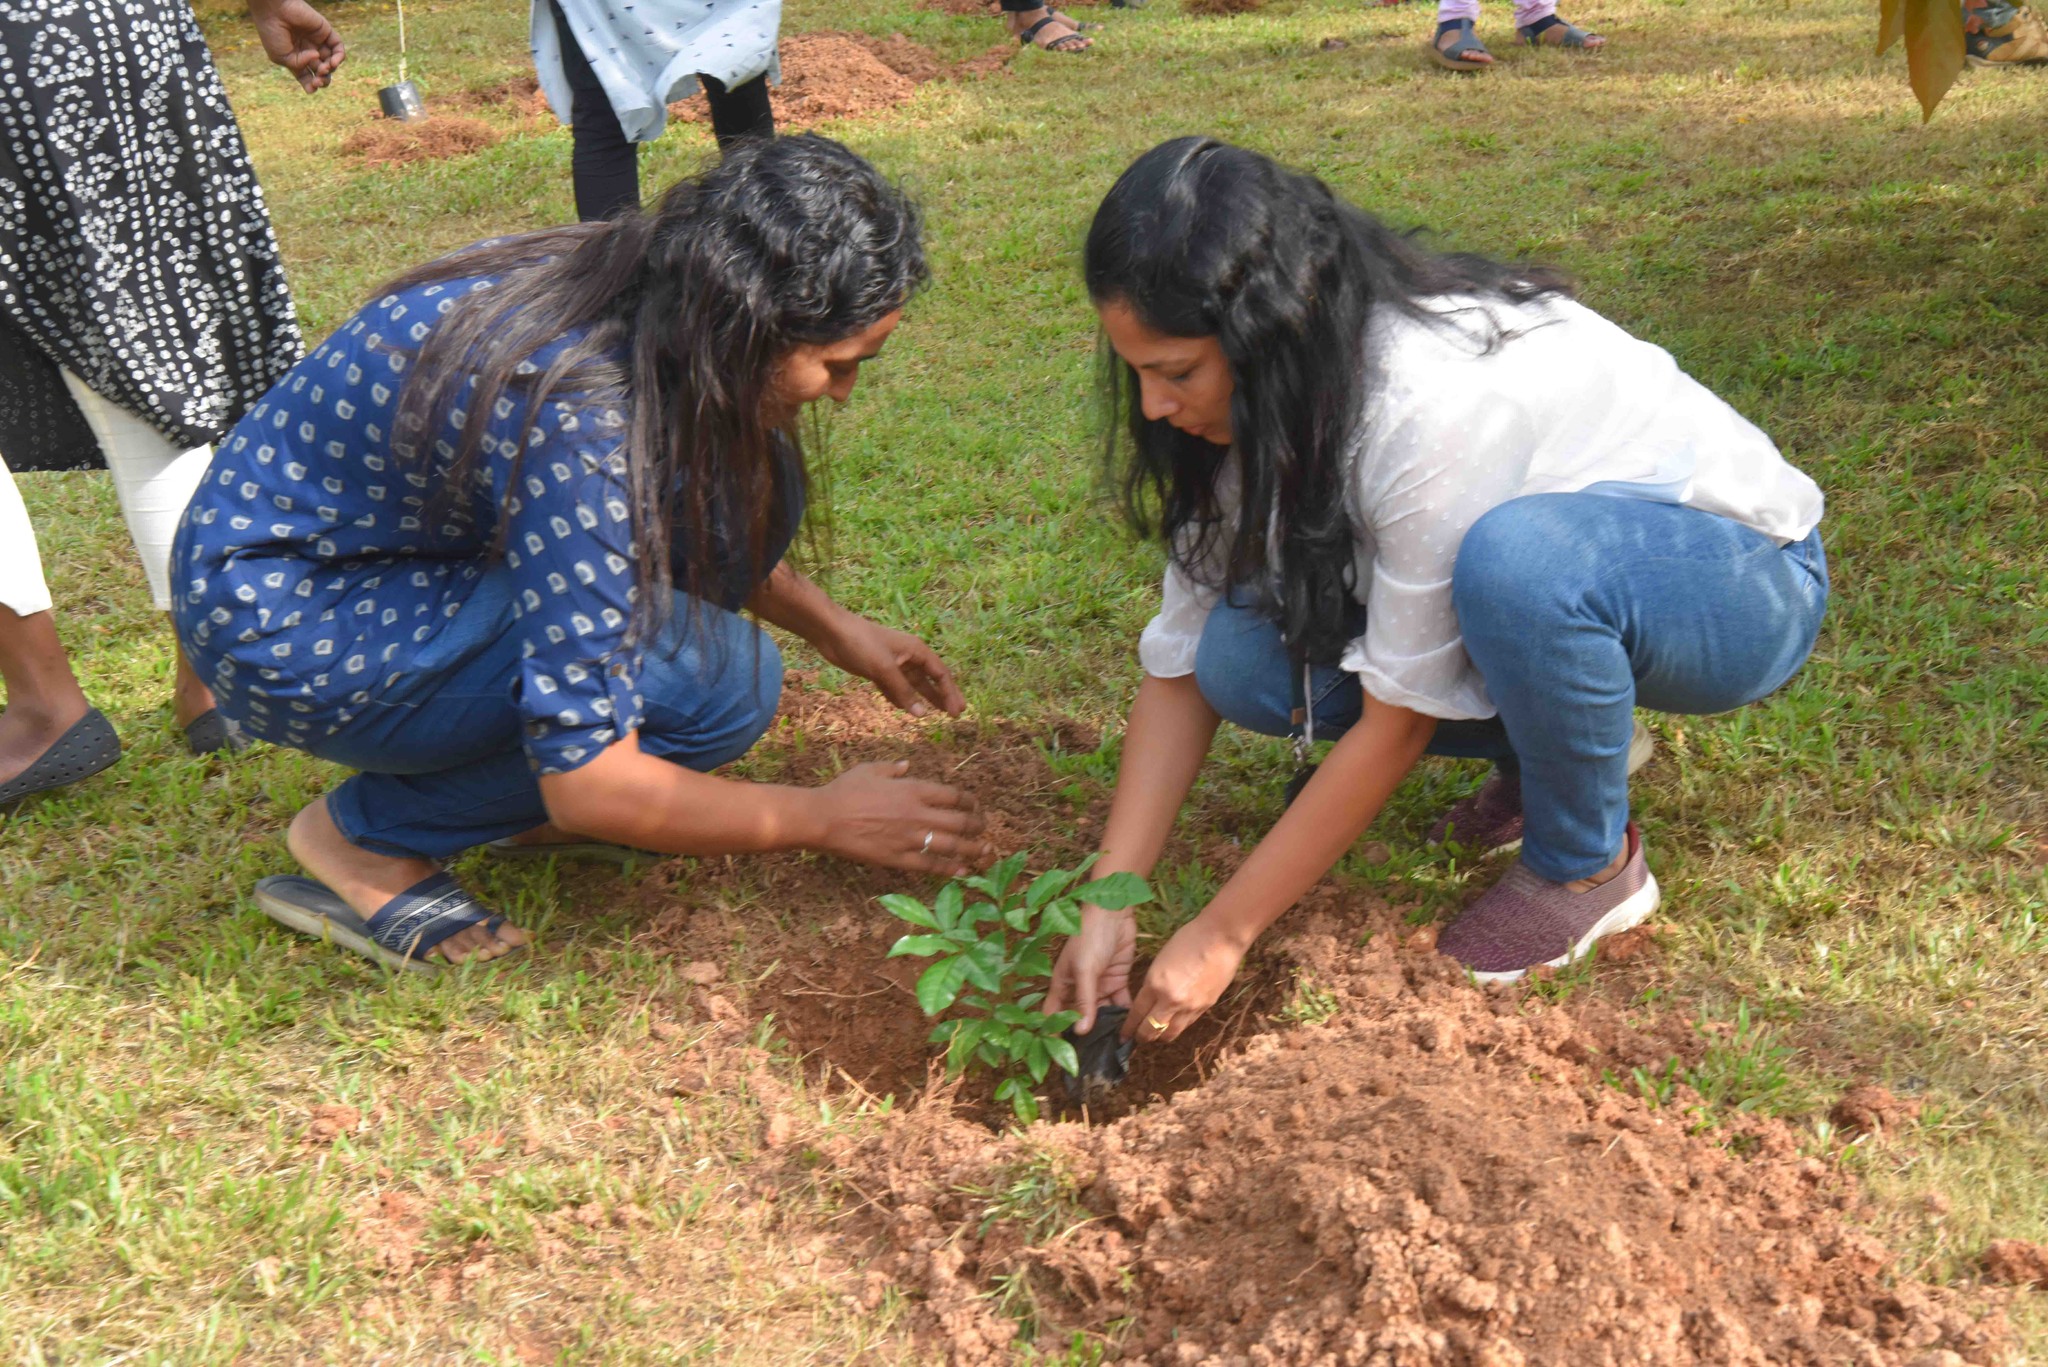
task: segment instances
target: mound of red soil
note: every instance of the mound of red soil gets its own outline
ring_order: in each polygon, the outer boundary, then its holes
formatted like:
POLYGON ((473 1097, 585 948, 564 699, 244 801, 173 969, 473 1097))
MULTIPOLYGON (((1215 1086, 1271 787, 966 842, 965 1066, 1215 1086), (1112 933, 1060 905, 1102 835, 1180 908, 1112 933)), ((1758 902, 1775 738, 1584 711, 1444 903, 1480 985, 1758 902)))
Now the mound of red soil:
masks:
POLYGON ((1831 1118, 1845 1129, 1854 1133, 1881 1135, 1889 1131, 1895 1131, 1917 1119, 1921 1108, 1918 1102, 1902 1099, 1880 1086, 1865 1084, 1850 1088, 1831 1110, 1831 1118))
MULTIPOLYGON (((863 33, 825 32, 784 35, 779 44, 783 82, 771 88, 771 103, 778 129, 800 129, 825 121, 880 112, 908 102, 917 86, 934 80, 979 78, 1003 67, 1015 50, 1013 45, 999 45, 978 57, 954 65, 942 61, 935 53, 899 33, 881 39, 863 33)), ((683 122, 709 122, 709 105, 701 93, 670 106, 670 115, 683 122)))
POLYGON ((1183 12, 1205 16, 1226 16, 1249 12, 1261 8, 1265 0, 1183 0, 1183 12))
POLYGON ((502 135, 488 124, 469 117, 437 115, 411 122, 380 118, 350 133, 340 146, 342 154, 367 166, 399 165, 468 155, 498 143, 502 135))
POLYGON ((551 115, 551 110, 535 76, 529 73, 486 86, 474 87, 443 97, 430 94, 430 102, 455 110, 470 111, 505 111, 528 117, 551 115))
POLYGON ((1340 1006, 1330 1025, 1255 1036, 1203 1085, 1108 1126, 1053 1125, 998 1139, 931 1106, 833 1157, 879 1205, 877 1237, 889 1273, 925 1295, 924 1320, 959 1363, 1001 1362, 1016 1329, 985 1293, 998 1285, 1027 1285, 1044 1344, 1083 1330, 1119 1343, 1125 1363, 1518 1367, 1570 1363, 1818 1367, 1995 1361, 2006 1331, 2002 1318, 1943 1289, 1887 1278, 1888 1250, 1853 1224, 1854 1187, 1827 1163, 1799 1156, 1790 1128, 1741 1116, 1695 1135, 1686 1089, 1663 1111, 1600 1083, 1598 1071, 1663 1051, 1667 1040, 1631 1038, 1610 1008, 1570 1008, 1469 988, 1431 949, 1427 931, 1403 943, 1385 926, 1358 950, 1359 920, 1328 906, 1291 945, 1296 961, 1340 1006), (1023 1174, 1065 1172, 1071 1211, 1048 1195, 1035 1210, 972 1193, 1014 1193, 1023 1174))
POLYGON ((1982 1264, 1986 1276, 1993 1282, 2048 1290, 2048 1246, 2016 1239, 1992 1241, 1983 1257, 1982 1264))

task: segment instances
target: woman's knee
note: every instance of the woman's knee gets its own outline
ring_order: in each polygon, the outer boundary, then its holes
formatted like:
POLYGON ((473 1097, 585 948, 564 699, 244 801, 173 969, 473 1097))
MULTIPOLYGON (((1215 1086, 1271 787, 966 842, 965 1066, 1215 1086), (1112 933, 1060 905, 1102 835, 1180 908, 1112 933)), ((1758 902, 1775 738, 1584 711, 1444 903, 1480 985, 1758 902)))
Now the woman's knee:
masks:
POLYGON ((1467 638, 1525 639, 1540 635, 1542 626, 1567 614, 1579 596, 1583 538, 1573 528, 1564 495, 1536 495, 1513 499, 1488 511, 1468 530, 1460 546, 1453 573, 1452 598, 1461 633, 1467 638))
POLYGON ((645 657, 640 683, 647 716, 641 732, 641 747, 697 769, 715 768, 745 754, 767 732, 779 708, 784 666, 778 646, 765 631, 743 618, 702 603, 689 618, 679 603, 677 620, 659 645, 645 657))

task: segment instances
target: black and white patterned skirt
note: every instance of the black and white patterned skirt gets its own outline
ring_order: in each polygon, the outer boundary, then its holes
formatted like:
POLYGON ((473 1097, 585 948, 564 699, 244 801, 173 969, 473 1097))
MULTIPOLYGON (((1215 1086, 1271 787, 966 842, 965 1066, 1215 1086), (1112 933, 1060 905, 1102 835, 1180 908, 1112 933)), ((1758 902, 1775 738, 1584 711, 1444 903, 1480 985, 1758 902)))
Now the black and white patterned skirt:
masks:
MULTIPOLYGON (((214 442, 297 360, 303 346, 261 192, 224 91, 187 0, 0 0, 0 311, 17 335, 0 339, 0 352, 24 345, 71 370, 91 388, 146 420, 182 449, 214 442)), ((0 448, 14 471, 75 468, 91 460, 47 420, 55 371, 31 367, 0 386, 0 448)))

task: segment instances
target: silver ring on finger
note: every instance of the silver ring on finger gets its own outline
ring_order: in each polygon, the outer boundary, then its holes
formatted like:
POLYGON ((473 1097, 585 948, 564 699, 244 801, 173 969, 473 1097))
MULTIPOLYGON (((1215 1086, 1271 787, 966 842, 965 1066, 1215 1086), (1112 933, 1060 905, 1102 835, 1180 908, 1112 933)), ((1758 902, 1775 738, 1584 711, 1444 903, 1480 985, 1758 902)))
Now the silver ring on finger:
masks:
POLYGON ((918 851, 921 855, 930 853, 936 834, 936 830, 928 830, 918 851))

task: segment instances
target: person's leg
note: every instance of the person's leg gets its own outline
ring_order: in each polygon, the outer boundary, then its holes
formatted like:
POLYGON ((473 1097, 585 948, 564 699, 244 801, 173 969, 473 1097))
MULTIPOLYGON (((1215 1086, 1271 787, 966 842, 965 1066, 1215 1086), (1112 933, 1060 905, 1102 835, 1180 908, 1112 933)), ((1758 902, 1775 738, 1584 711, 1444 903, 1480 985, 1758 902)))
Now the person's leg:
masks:
POLYGON ((1635 705, 1683 713, 1718 713, 1765 696, 1787 681, 1811 651, 1825 608, 1827 581, 1817 536, 1788 549, 1730 519, 1678 506, 1602 495, 1578 494, 1518 498, 1487 513, 1465 536, 1454 575, 1454 597, 1467 651, 1485 679, 1521 762, 1525 836, 1521 861, 1542 879, 1561 884, 1597 877, 1626 855, 1627 765, 1635 705))
MULTIPOLYGON (((1292 712, 1302 687, 1277 623, 1232 593, 1211 612, 1197 650, 1195 673, 1198 690, 1225 721, 1259 734, 1284 737, 1293 734, 1292 712)), ((1311 666, 1307 685, 1314 697, 1315 740, 1340 739, 1362 715, 1363 694, 1356 675, 1333 665, 1311 666)), ((1439 721, 1427 752, 1441 757, 1487 759, 1511 772, 1516 761, 1504 727, 1497 719, 1439 721)), ((1355 632, 1364 632, 1363 609, 1356 615, 1355 632)))
MULTIPOLYGON (((204 446, 181 451, 143 420, 95 392, 67 369, 62 377, 102 451, 157 611, 168 613, 171 606, 169 574, 171 547, 185 508, 204 477, 213 449, 204 446)), ((216 708, 209 688, 199 679, 173 637, 174 663, 173 716, 181 729, 216 708)), ((216 748, 241 748, 232 737, 216 748)))
POLYGON ((731 89, 714 77, 704 75, 699 77, 709 105, 715 141, 722 151, 738 140, 750 137, 773 138, 775 130, 768 83, 765 76, 758 76, 731 89))
POLYGON ((1490 64, 1495 60, 1474 35, 1473 28, 1480 16, 1479 0, 1439 0, 1436 25, 1432 44, 1443 64, 1472 70, 1490 64))
MULTIPOLYGON (((349 844, 380 856, 436 863, 474 846, 536 830, 547 823, 546 808, 520 743, 522 720, 511 698, 522 650, 508 611, 499 619, 496 587, 478 593, 455 622, 491 620, 489 641, 452 668, 408 670, 417 683, 404 700, 372 705, 339 734, 310 748, 318 756, 362 770, 326 800, 332 823, 349 844)), ((645 712, 638 739, 643 751, 701 771, 712 770, 746 753, 768 728, 780 697, 781 655, 765 633, 737 615, 701 603, 693 620, 680 594, 675 617, 645 657, 636 681, 645 712)))
POLYGON ((560 7, 551 3, 566 79, 571 88, 572 174, 577 213, 583 221, 605 220, 621 210, 640 206, 640 195, 636 145, 626 138, 616 113, 560 7))
POLYGON ((52 602, 42 569, 33 528, 11 472, 0 461, 0 680, 6 688, 6 707, 0 711, 0 786, 18 777, 87 715, 90 706, 73 672, 54 625, 52 602))

